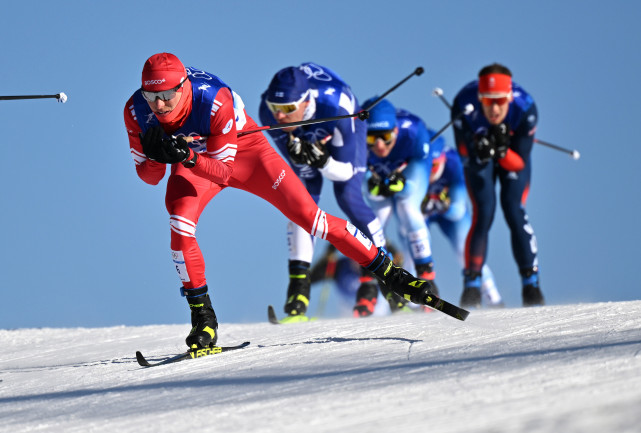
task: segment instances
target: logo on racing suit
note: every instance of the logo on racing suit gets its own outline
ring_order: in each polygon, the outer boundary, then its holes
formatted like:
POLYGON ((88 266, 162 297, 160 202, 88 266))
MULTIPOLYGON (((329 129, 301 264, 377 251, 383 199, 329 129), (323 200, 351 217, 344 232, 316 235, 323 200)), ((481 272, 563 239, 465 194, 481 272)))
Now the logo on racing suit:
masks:
POLYGON ((280 184, 284 178, 286 174, 285 170, 282 170, 278 178, 274 183, 272 187, 273 189, 277 189, 280 184))

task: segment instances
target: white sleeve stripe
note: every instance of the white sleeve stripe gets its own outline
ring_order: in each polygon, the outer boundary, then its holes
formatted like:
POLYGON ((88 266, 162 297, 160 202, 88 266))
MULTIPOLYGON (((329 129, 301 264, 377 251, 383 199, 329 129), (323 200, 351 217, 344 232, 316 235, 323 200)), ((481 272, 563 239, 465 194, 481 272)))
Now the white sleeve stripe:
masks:
POLYGON ((326 216, 326 213, 319 208, 317 211, 311 232, 312 236, 314 236, 322 239, 326 239, 327 234, 328 230, 328 224, 326 216))
POLYGON ((237 146, 232 144, 227 144, 222 148, 218 150, 211 152, 206 152, 211 158, 220 160, 225 161, 234 160, 237 152, 237 146))
POLYGON ((237 145, 228 143, 220 149, 217 150, 212 152, 207 152, 211 155, 214 156, 218 153, 229 150, 230 149, 234 151, 235 152, 237 148, 237 145))
POLYGON ((136 165, 139 165, 146 161, 147 159, 145 155, 139 152, 132 148, 131 149, 131 155, 136 165))

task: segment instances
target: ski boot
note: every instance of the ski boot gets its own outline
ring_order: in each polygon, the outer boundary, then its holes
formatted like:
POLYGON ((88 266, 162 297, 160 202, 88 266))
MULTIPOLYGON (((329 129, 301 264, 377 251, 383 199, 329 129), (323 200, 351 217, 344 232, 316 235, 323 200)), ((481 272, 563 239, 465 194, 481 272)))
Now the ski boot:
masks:
POLYGON ((404 312, 411 312, 412 310, 408 305, 408 301, 402 297, 398 294, 389 289, 386 285, 380 283, 380 290, 383 295, 388 303, 390 308, 391 313, 404 312))
POLYGON ((532 267, 534 268, 523 269, 520 273, 522 277, 522 298, 524 307, 535 306, 541 306, 545 304, 544 298, 540 288, 538 272, 538 267, 532 267))
POLYGON ((198 349, 212 347, 216 344, 218 337, 217 332, 218 322, 209 297, 207 293, 208 288, 206 285, 200 288, 188 289, 181 288, 181 294, 187 298, 191 312, 191 318, 192 328, 186 340, 186 345, 192 349, 198 349))
POLYGON ((305 315, 309 303, 311 283, 310 274, 310 263, 296 260, 289 261, 289 282, 287 294, 287 300, 283 310, 290 316, 294 316, 305 315))
POLYGON ((431 282, 414 277, 404 269, 393 264, 392 260, 384 248, 379 248, 378 253, 374 260, 367 267, 379 280, 391 290, 407 300, 422 306, 426 303, 428 296, 434 294, 433 290, 434 286, 431 282))
POLYGON ((464 308, 480 308, 482 299, 481 290, 481 273, 476 271, 468 270, 464 270, 464 287, 460 302, 460 306, 464 308))
POLYGON ((385 295, 385 297, 390 307, 391 313, 404 312, 412 312, 412 309, 408 305, 408 301, 396 293, 392 291, 388 291, 385 295))
POLYGON ((378 286, 376 280, 372 277, 363 276, 365 277, 361 277, 361 284, 358 289, 356 296, 356 303, 353 309, 353 316, 357 318, 360 317, 367 317, 373 314, 377 303, 378 293, 378 286))
POLYGON ((433 262, 430 262, 422 264, 416 264, 416 271, 418 278, 432 282, 433 287, 432 292, 435 296, 439 297, 439 292, 438 288, 435 283, 434 278, 435 280, 435 272, 433 268, 434 266, 433 262))

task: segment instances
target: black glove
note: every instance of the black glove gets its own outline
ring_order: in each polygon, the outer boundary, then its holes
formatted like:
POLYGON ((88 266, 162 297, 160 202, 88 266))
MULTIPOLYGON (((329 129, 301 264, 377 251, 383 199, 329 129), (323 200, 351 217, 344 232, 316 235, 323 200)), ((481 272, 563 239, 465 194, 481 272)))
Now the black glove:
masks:
POLYGON ((162 142, 164 135, 164 131, 161 126, 157 125, 150 128, 143 134, 140 134, 140 138, 143 150, 148 159, 159 162, 163 159, 162 150, 162 142))
POLYGON ((303 142, 306 148, 305 152, 307 156, 308 161, 308 165, 317 168, 323 168, 326 164, 329 158, 329 153, 327 152, 326 143, 331 137, 319 141, 313 142, 303 142))
POLYGON ((143 151, 148 158, 159 163, 170 164, 185 161, 190 155, 188 143, 183 137, 165 137, 165 133, 161 126, 157 125, 148 129, 141 137, 141 143, 143 147, 143 151))
POLYGON ((496 153, 495 157, 499 159, 505 157, 509 146, 510 136, 508 127, 504 122, 498 125, 494 125, 490 126, 488 133, 490 140, 494 141, 496 153))
POLYGON ((476 155, 478 163, 484 164, 493 159, 497 154, 495 146, 494 140, 490 140, 488 136, 484 135, 480 135, 476 134, 474 138, 476 155))
POLYGON ((188 144, 186 140, 181 136, 177 137, 173 137, 162 140, 162 148, 165 155, 165 163, 171 164, 183 162, 189 158, 190 154, 190 149, 188 144))
POLYGON ((312 142, 290 135, 290 139, 287 148, 292 162, 299 165, 308 165, 317 168, 321 168, 325 166, 329 157, 326 147, 326 143, 331 139, 331 135, 319 141, 312 142))
POLYGON ((288 152, 291 160, 294 164, 303 165, 307 164, 307 156, 305 150, 303 150, 307 148, 307 142, 301 139, 290 134, 289 139, 287 146, 288 152))

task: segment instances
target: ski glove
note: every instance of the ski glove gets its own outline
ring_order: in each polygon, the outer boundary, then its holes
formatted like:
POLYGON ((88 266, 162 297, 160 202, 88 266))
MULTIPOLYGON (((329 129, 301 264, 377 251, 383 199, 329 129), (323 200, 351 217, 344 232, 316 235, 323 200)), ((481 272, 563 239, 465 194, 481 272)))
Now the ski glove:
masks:
POLYGON ((506 154, 509 146, 510 136, 509 132, 509 128, 504 122, 498 125, 494 125, 490 126, 488 133, 490 140, 494 141, 496 153, 496 158, 503 158, 506 154))
POLYGON ((385 184, 383 178, 374 171, 371 176, 368 180, 368 190, 370 195, 375 196, 389 197, 389 190, 385 184))
POLYGON ((288 152, 291 160, 294 164, 301 165, 305 165, 307 162, 307 160, 304 149, 307 145, 307 142, 302 140, 301 139, 290 134, 289 137, 289 141, 287 145, 288 152))
POLYGON ((162 141, 164 134, 162 127, 157 125, 150 128, 143 134, 140 134, 140 138, 144 153, 148 159, 158 162, 162 162, 163 157, 162 152, 162 141))
POLYGON ((189 145, 183 137, 165 137, 165 133, 161 126, 157 125, 148 129, 141 137, 141 143, 145 154, 149 159, 159 163, 171 164, 185 161, 190 156, 189 145))
POLYGON ((326 165, 329 158, 329 154, 327 150, 326 143, 331 139, 331 135, 323 139, 312 143, 308 142, 307 146, 308 164, 309 165, 316 168, 322 168, 326 165))
POLYGON ((421 209, 424 216, 428 217, 434 215, 440 215, 446 213, 449 208, 451 203, 451 199, 448 194, 446 190, 442 190, 440 194, 428 194, 425 198, 422 204, 421 209))
POLYGON ((162 148, 166 156, 166 163, 170 164, 179 163, 186 161, 190 156, 190 150, 189 146, 187 142, 182 136, 177 137, 173 137, 162 140, 162 148))
POLYGON ((477 161, 480 164, 484 164, 491 160, 495 157, 496 153, 494 142, 485 136, 475 136, 475 146, 477 161))
POLYGON ((394 194, 403 190, 405 182, 405 178, 403 174, 399 172, 393 172, 387 178, 383 178, 375 172, 372 172, 372 176, 368 180, 368 191, 373 196, 391 197, 394 194))
POLYGON ((308 165, 317 168, 321 168, 325 166, 329 157, 326 147, 326 143, 331 139, 331 135, 322 140, 315 142, 311 142, 294 136, 290 134, 290 138, 287 147, 290 158, 292 162, 298 165, 308 165))

